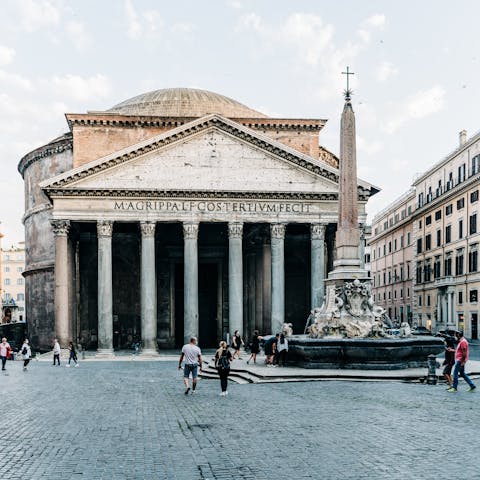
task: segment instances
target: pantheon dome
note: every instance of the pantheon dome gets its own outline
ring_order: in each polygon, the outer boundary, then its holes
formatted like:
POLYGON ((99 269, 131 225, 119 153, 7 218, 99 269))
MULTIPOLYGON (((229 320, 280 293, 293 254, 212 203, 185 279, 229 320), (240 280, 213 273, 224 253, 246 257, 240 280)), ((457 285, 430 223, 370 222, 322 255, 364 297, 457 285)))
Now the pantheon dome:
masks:
POLYGON ((169 88, 157 90, 142 94, 126 100, 110 108, 107 112, 116 114, 127 115, 170 117, 200 117, 215 113, 230 118, 267 118, 264 114, 248 107, 228 97, 210 91, 190 88, 169 88))

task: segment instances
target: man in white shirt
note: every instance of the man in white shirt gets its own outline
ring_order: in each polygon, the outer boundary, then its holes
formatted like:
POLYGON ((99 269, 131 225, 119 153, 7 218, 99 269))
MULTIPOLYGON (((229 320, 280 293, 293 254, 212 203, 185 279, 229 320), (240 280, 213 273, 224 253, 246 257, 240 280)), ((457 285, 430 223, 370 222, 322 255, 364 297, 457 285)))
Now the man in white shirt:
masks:
POLYGON ((202 370, 202 360, 201 351, 197 344, 197 337, 191 337, 189 344, 184 345, 182 349, 178 368, 181 369, 183 360, 185 360, 184 371, 185 396, 189 393, 190 389, 189 380, 190 372, 192 375, 192 395, 196 390, 198 375, 198 369, 202 370))
POLYGON ((57 361, 58 362, 58 366, 60 366, 60 358, 61 348, 57 338, 54 339, 53 356, 53 363, 54 367, 57 361))

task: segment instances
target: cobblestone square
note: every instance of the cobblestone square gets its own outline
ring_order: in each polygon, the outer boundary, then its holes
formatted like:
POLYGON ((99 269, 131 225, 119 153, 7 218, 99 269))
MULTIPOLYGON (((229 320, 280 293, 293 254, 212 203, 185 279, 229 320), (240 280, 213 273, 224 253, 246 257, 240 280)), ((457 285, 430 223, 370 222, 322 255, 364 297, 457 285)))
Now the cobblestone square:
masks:
POLYGON ((113 479, 167 479, 171 480, 242 479, 415 479, 480 478, 477 459, 480 418, 477 393, 466 394, 466 385, 460 384, 459 394, 446 394, 445 385, 430 386, 404 383, 331 381, 252 385, 230 384, 228 397, 219 397, 219 382, 212 380, 200 380, 197 395, 184 396, 181 378, 174 362, 96 362, 88 361, 76 368, 54 367, 46 362, 33 362, 29 371, 23 374, 21 362, 8 362, 8 375, 0 376, 2 399, 2 453, 0 461, 1 478, 24 480, 113 479))

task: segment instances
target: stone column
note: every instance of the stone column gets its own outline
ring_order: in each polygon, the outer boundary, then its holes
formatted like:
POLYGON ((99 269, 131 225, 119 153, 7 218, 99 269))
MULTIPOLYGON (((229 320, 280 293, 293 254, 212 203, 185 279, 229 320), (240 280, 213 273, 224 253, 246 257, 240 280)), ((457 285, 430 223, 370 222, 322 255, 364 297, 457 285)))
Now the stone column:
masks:
POLYGON ((112 264, 112 243, 113 221, 97 221, 98 257, 98 345, 97 356, 113 356, 113 319, 112 264))
POLYGON ((191 337, 199 335, 198 289, 198 244, 197 246, 199 223, 183 223, 184 245, 184 343, 188 343, 191 337))
POLYGON ((146 221, 140 223, 141 235, 141 323, 143 347, 142 352, 143 355, 157 355, 157 303, 156 280, 155 237, 155 222, 146 221))
POLYGON ((243 336, 243 270, 242 247, 243 223, 239 222, 232 222, 228 224, 229 244, 229 268, 228 272, 229 288, 229 331, 231 336, 238 329, 243 336))
POLYGON ((284 243, 286 227, 284 224, 272 224, 271 227, 271 288, 271 328, 272 334, 279 333, 284 322, 285 300, 285 281, 284 258, 284 243))
POLYGON ((448 312, 448 295, 446 292, 442 294, 442 317, 444 320, 444 322, 448 324, 449 323, 448 312))
POLYGON ((311 224, 310 228, 311 232, 311 309, 322 306, 325 293, 325 232, 326 226, 323 224, 311 224))
POLYGON ((55 239, 55 334, 62 348, 68 348, 68 341, 74 341, 72 337, 71 318, 69 314, 70 293, 68 288, 69 284, 69 267, 70 263, 68 257, 68 235, 70 227, 70 221, 66 220, 55 220, 51 222, 55 239))
POLYGON ((449 320, 452 325, 456 323, 455 318, 455 292, 450 292, 450 318, 449 320))

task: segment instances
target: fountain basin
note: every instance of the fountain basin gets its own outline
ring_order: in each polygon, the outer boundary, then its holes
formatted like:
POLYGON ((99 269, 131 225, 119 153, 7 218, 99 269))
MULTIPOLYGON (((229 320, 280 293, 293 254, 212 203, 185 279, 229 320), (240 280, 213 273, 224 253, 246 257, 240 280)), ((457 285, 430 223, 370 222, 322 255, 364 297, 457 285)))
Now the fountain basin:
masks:
POLYGON ((428 355, 432 354, 437 355, 444 351, 444 343, 441 338, 433 337, 384 338, 377 339, 367 338, 356 338, 352 339, 342 338, 311 338, 305 335, 295 335, 288 338, 289 345, 288 360, 289 365, 307 368, 331 368, 377 370, 388 370, 419 367, 426 367, 428 355))

